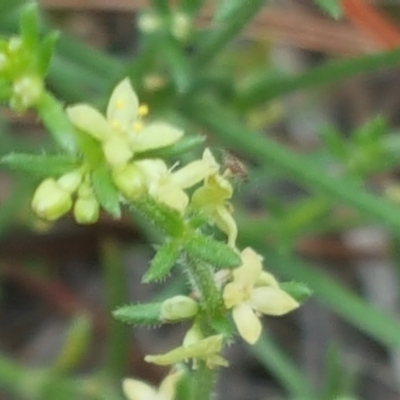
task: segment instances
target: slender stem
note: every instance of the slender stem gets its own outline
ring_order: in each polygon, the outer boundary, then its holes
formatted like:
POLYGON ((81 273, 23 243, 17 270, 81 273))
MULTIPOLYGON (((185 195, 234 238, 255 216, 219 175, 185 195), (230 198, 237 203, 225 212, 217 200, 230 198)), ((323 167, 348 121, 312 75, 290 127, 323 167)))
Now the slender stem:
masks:
POLYGON ((189 278, 194 288, 198 290, 200 294, 200 301, 207 314, 211 315, 215 315, 216 312, 222 308, 222 301, 221 294, 215 283, 211 266, 205 263, 187 256, 186 258, 185 271, 189 276, 189 278))
POLYGON ((250 19, 254 17, 265 4, 266 0, 249 0, 241 2, 242 4, 237 10, 234 16, 232 16, 222 23, 208 35, 204 39, 200 45, 196 56, 194 65, 198 68, 201 65, 209 63, 212 58, 219 54, 229 41, 235 37, 238 32, 247 24, 250 19))
POLYGON ((126 304, 127 300, 126 285, 119 246, 111 240, 105 240, 102 244, 101 255, 102 253, 102 264, 106 286, 107 303, 107 307, 109 318, 108 324, 109 328, 109 336, 105 370, 110 375, 119 378, 125 373, 127 362, 128 339, 129 339, 127 327, 112 316, 112 311, 122 304, 126 304))
POLYGON ((193 371, 192 378, 193 385, 192 388, 192 396, 191 400, 210 400, 214 398, 214 389, 216 378, 216 370, 208 368, 202 360, 198 365, 197 369, 193 371))

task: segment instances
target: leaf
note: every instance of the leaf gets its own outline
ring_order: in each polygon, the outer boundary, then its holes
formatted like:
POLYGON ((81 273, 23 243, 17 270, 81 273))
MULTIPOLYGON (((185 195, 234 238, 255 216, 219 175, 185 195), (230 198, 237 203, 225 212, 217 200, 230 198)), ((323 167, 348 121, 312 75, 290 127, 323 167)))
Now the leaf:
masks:
POLYGON ((13 170, 30 174, 40 177, 57 177, 72 170, 77 168, 80 164, 76 158, 66 155, 41 155, 18 153, 11 153, 1 158, 0 163, 13 170))
POLYGON ((158 281, 164 278, 169 274, 177 259, 178 259, 181 247, 176 241, 169 241, 158 248, 156 254, 152 260, 149 268, 142 280, 142 282, 147 283, 154 281, 158 281))
POLYGON ((263 73, 258 77, 241 89, 238 94, 237 105, 241 111, 249 110, 253 107, 272 100, 276 98, 299 90, 336 82, 340 82, 349 77, 362 73, 367 73, 380 68, 387 68, 398 65, 400 61, 400 49, 390 50, 390 51, 343 60, 338 60, 330 61, 322 65, 300 74, 292 74, 280 77, 277 76, 275 80, 271 82, 270 73, 263 73))
POLYGON ((93 186, 97 199, 102 207, 110 214, 115 218, 120 218, 121 212, 119 201, 119 195, 117 190, 114 184, 109 170, 107 166, 101 163, 92 173, 92 180, 93 186))
POLYGON ((39 75, 44 76, 48 69, 54 50, 55 44, 59 37, 59 32, 55 31, 45 36, 45 37, 41 42, 39 46, 36 64, 37 71, 39 75))
POLYGON ((69 153, 74 153, 77 149, 75 130, 71 122, 68 118, 60 102, 49 93, 44 93, 36 106, 37 107, 37 111, 43 123, 58 145, 69 153))
POLYGON ((113 316, 117 319, 123 322, 128 324, 141 325, 159 325, 161 321, 160 319, 161 309, 162 302, 156 302, 158 303, 153 303, 130 305, 126 305, 118 308, 113 312, 113 316))
POLYGON ((195 234, 187 237, 184 244, 184 249, 189 255, 195 259, 197 258, 203 261, 222 268, 233 268, 239 266, 241 262, 240 256, 230 247, 224 243, 203 235, 195 234))
POLYGON ((321 128, 318 133, 324 144, 334 157, 341 161, 346 161, 349 155, 350 155, 348 145, 343 137, 341 136, 339 131, 332 126, 326 126, 321 128))
POLYGON ((30 4, 26 5, 24 10, 22 13, 20 23, 20 32, 23 44, 27 50, 34 53, 36 52, 39 38, 39 30, 38 9, 36 3, 32 2, 30 4))
POLYGON ((177 93, 182 94, 186 93, 189 89, 192 81, 192 69, 187 57, 181 47, 179 42, 163 35, 159 41, 160 43, 158 51, 160 52, 173 82, 177 93))
POLYGON ((305 301, 310 297, 312 296, 313 292, 306 284, 300 282, 296 282, 292 281, 290 282, 281 282, 279 285, 281 289, 287 293, 292 297, 298 302, 301 303, 305 301))
POLYGON ((77 366, 79 362, 85 354, 90 344, 91 338, 91 322, 89 317, 82 315, 75 318, 68 330, 66 339, 63 345, 62 349, 55 362, 53 368, 58 372, 66 372, 77 366))
POLYGON ((235 16, 239 11, 243 4, 243 0, 218 0, 215 12, 213 18, 213 22, 220 23, 229 21, 229 19, 235 16))
POLYGON ((160 203, 149 197, 131 203, 131 207, 138 212, 159 229, 171 237, 180 237, 184 230, 184 222, 179 212, 160 203))
POLYGON ((201 145, 203 145, 206 139, 205 136, 199 135, 185 135, 178 142, 170 146, 159 149, 152 150, 150 151, 142 152, 137 155, 136 159, 161 158, 168 158, 175 159, 190 152, 201 145))
POLYGON ((316 4, 324 11, 332 17, 336 19, 337 19, 342 16, 342 11, 340 5, 340 0, 315 0, 316 4))

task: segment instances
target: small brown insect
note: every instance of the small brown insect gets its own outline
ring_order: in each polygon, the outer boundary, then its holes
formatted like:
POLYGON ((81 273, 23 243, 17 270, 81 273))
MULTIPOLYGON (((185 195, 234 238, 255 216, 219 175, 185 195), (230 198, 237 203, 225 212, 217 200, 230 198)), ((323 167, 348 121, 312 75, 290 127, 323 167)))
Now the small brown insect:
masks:
POLYGON ((246 181, 248 178, 248 172, 247 168, 243 162, 237 157, 231 153, 224 150, 223 155, 223 159, 222 163, 223 165, 229 172, 233 177, 240 181, 246 181))

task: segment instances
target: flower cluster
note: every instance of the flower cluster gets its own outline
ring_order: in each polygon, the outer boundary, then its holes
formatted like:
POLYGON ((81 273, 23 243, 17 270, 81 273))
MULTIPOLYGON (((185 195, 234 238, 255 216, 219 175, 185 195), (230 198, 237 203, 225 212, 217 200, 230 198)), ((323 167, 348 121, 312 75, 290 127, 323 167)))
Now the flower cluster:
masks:
MULTIPOLYGON (((40 217, 51 221, 59 218, 72 209, 77 223, 92 223, 97 220, 101 203, 93 186, 93 174, 100 165, 105 166, 112 182, 121 200, 135 204, 142 200, 151 199, 161 209, 173 210, 175 216, 181 218, 184 228, 180 239, 175 237, 163 247, 165 253, 158 259, 171 266, 190 245, 187 241, 202 238, 204 224, 216 226, 226 237, 226 244, 207 238, 198 242, 206 247, 210 242, 216 254, 207 254, 208 248, 195 250, 195 254, 203 258, 209 273, 209 282, 217 292, 218 304, 211 312, 205 306, 208 300, 201 291, 193 293, 189 296, 178 295, 166 300, 161 304, 156 317, 158 322, 178 322, 185 319, 194 319, 193 325, 186 335, 182 345, 164 354, 146 356, 144 360, 160 365, 173 365, 191 360, 194 368, 200 363, 210 368, 228 365, 227 361, 219 354, 227 337, 216 329, 207 325, 210 318, 222 318, 233 323, 241 337, 252 345, 259 339, 262 329, 260 318, 262 314, 276 316, 285 314, 298 307, 298 302, 282 289, 274 276, 263 270, 262 257, 249 247, 239 252, 236 243, 238 231, 230 201, 233 194, 229 171, 221 171, 221 167, 207 147, 204 151, 202 157, 182 166, 177 163, 171 166, 162 158, 147 156, 148 152, 176 144, 183 136, 182 130, 162 121, 147 121, 148 107, 140 103, 128 79, 123 79, 112 92, 105 115, 87 104, 76 104, 67 108, 66 112, 78 135, 88 138, 91 145, 96 147, 99 157, 88 156, 88 150, 83 148, 79 157, 80 167, 57 178, 46 178, 38 187, 32 201, 32 207, 40 217), (212 263, 213 256, 227 255, 227 260, 236 260, 220 272, 215 272, 212 263), (192 222, 199 214, 203 222, 199 224, 192 222), (222 282, 216 280, 223 275, 222 282)), ((167 377, 158 390, 140 381, 127 379, 124 383, 124 391, 129 399, 174 399, 174 386, 181 375, 173 373, 167 377)))
MULTIPOLYGON (((79 104, 68 107, 66 112, 79 134, 88 135, 97 142, 112 176, 113 182, 122 197, 130 201, 134 201, 149 196, 159 203, 167 206, 183 214, 186 210, 189 204, 195 209, 207 215, 208 220, 228 235, 230 244, 233 248, 237 234, 236 224, 231 215, 231 209, 227 201, 232 195, 232 188, 228 180, 219 174, 220 167, 208 148, 204 152, 202 158, 181 167, 176 164, 170 168, 162 158, 143 158, 143 153, 173 145, 183 137, 183 131, 166 122, 158 121, 145 122, 145 117, 148 113, 148 107, 140 103, 128 79, 125 79, 117 85, 112 93, 104 117, 97 109, 85 104, 79 104), (203 185, 195 190, 191 198, 186 190, 203 182, 203 185)), ((88 208, 92 207, 91 217, 86 219, 79 216, 80 212, 74 211, 75 218, 78 223, 95 223, 98 212, 94 212, 96 198, 91 183, 91 168, 89 162, 84 161, 83 164, 86 171, 85 190, 78 189, 77 184, 65 188, 62 183, 64 176, 57 180, 47 179, 40 184, 34 196, 32 207, 40 217, 52 221, 59 218, 71 209, 72 205, 71 195, 78 190, 78 198, 74 209, 83 209, 83 198, 88 208)))

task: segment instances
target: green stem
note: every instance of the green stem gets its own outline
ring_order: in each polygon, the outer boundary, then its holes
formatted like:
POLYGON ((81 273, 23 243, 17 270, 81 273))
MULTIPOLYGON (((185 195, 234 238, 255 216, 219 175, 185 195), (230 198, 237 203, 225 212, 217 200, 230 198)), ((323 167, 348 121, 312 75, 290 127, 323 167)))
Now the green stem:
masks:
POLYGON ((248 346, 249 351, 264 365, 269 372, 271 372, 290 394, 290 399, 303 399, 314 400, 315 398, 312 388, 301 370, 297 368, 293 362, 272 339, 265 331, 263 335, 254 346, 248 346))
POLYGON ((127 327, 112 316, 112 311, 123 304, 127 304, 126 282, 124 272, 122 266, 122 259, 118 244, 108 238, 102 243, 101 254, 102 264, 106 286, 106 290, 107 302, 109 335, 105 369, 108 374, 116 378, 120 378, 125 373, 127 365, 127 355, 129 339, 127 327))
POLYGON ((192 378, 193 385, 192 388, 192 396, 191 400, 210 400, 214 398, 213 394, 216 378, 216 370, 208 368, 203 361, 199 361, 197 369, 193 371, 192 378))
POLYGON ((198 51, 193 64, 197 68, 210 62, 210 60, 219 54, 230 40, 232 40, 239 31, 247 24, 250 19, 254 17, 265 4, 266 0, 249 0, 241 2, 242 4, 237 10, 233 16, 222 23, 208 35, 204 39, 200 44, 198 51))
POLYGON ((210 265, 190 257, 186 255, 186 262, 184 270, 188 275, 193 287, 200 292, 200 303, 208 315, 213 315, 221 309, 222 305, 222 301, 221 294, 216 285, 214 280, 213 271, 210 265))

